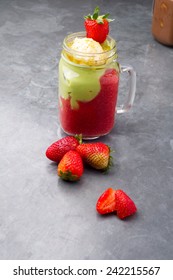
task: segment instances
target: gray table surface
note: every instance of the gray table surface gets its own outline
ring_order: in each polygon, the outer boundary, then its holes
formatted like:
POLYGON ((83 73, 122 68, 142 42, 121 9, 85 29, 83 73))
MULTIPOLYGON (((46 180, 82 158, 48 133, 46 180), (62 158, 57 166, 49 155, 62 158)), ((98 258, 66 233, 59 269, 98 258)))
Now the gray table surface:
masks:
POLYGON ((25 0, 0 0, 0 163, 0 259, 7 259, 173 259, 173 253, 173 88, 173 49, 160 44, 154 40, 151 33, 152 1, 119 1, 78 1, 72 1, 62 0, 25 0), (100 139, 115 150, 114 156, 115 164, 106 176, 87 167, 79 183, 73 184, 65 182, 58 178, 56 171, 56 164, 51 163, 45 156, 45 149, 52 143, 64 135, 60 128, 58 116, 57 101, 58 65, 63 38, 66 34, 83 30, 83 15, 91 12, 98 3, 102 11, 110 12, 115 21, 111 23, 110 33, 117 41, 119 60, 122 64, 127 63, 133 65, 137 73, 137 87, 136 96, 133 108, 128 114, 118 115, 115 127, 109 135, 100 139), (96 201, 102 192, 109 187, 123 189, 132 197, 138 208, 137 214, 124 221, 118 219, 115 214, 105 217, 99 216, 95 210, 96 201))

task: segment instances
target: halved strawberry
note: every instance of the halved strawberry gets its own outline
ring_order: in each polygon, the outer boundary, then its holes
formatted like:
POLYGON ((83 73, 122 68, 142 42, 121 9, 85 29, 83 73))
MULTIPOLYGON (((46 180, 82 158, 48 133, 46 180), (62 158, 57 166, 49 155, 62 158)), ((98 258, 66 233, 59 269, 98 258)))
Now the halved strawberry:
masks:
POLYGON ((117 215, 120 219, 123 219, 134 214, 137 210, 135 203, 132 200, 124 191, 119 189, 115 191, 115 200, 117 215))
POLYGON ((96 205, 96 210, 101 214, 105 214, 110 213, 116 211, 115 193, 116 191, 111 188, 108 188, 99 198, 96 205))
POLYGON ((99 15, 100 11, 99 7, 96 7, 92 16, 90 14, 84 17, 85 21, 84 23, 86 31, 86 36, 89 38, 91 38, 96 41, 100 43, 103 43, 106 39, 106 38, 109 33, 109 22, 113 20, 109 19, 108 18, 109 14, 101 15, 99 15))

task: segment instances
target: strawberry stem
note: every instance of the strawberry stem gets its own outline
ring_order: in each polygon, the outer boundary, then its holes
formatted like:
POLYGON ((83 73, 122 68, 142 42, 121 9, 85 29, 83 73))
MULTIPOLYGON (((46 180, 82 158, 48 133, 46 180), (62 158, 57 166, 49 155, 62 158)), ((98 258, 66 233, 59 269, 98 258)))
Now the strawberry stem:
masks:
POLYGON ((98 17, 100 12, 100 11, 99 7, 97 6, 94 11, 93 16, 92 16, 95 21, 98 17))
POLYGON ((79 144, 82 144, 82 134, 77 134, 73 137, 77 138, 75 139, 78 140, 79 144))

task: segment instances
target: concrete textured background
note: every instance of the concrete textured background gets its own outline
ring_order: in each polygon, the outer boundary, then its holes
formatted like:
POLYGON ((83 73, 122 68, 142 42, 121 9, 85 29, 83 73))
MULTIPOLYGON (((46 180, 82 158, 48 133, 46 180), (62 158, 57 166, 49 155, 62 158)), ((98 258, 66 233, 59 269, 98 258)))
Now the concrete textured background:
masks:
POLYGON ((0 259, 173 259, 173 244, 172 240, 173 232, 173 49, 162 45, 155 41, 151 34, 152 1, 146 0, 115 1, 111 0, 104 1, 30 0, 0 0, 0 159, 0 259), (97 4, 102 11, 110 12, 115 21, 111 23, 110 34, 117 40, 119 60, 121 64, 126 63, 133 65, 137 73, 137 87, 136 96, 133 108, 128 114, 119 115, 113 131, 109 135, 99 139, 112 147, 114 152, 115 164, 107 176, 87 168, 79 183, 74 184, 65 182, 58 178, 56 171, 56 164, 51 163, 45 156, 45 150, 52 143, 64 135, 59 126, 57 102, 58 66, 63 38, 70 33, 83 30, 83 15, 90 13, 97 4), (124 221, 119 220, 114 214, 103 217, 98 215, 95 210, 96 201, 102 192, 109 187, 123 189, 132 197, 138 208, 137 214, 124 221))

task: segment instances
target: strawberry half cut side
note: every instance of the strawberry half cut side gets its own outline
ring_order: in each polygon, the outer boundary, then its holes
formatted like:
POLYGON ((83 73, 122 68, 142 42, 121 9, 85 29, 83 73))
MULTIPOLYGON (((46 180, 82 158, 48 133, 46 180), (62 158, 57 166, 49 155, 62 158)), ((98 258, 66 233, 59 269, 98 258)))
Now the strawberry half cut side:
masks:
POLYGON ((116 206, 115 195, 116 191, 111 188, 108 188, 99 198, 96 205, 96 209, 99 214, 106 214, 111 213, 116 211, 116 206))

